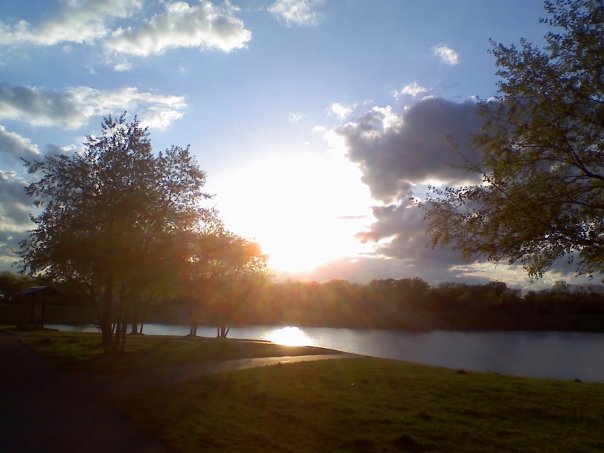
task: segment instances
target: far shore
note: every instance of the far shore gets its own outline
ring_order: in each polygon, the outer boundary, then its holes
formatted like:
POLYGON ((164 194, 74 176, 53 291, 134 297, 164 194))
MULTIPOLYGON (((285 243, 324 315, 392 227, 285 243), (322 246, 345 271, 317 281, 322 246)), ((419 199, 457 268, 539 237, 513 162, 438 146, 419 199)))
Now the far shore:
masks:
MULTIPOLYGON (((452 312, 404 311, 394 319, 375 319, 370 322, 363 320, 343 320, 336 324, 305 323, 298 320, 285 318, 270 322, 266 322, 261 319, 237 319, 231 325, 240 327, 250 326, 293 325, 304 327, 321 327, 415 331, 449 330, 456 331, 529 331, 604 332, 604 316, 583 314, 539 314, 452 312)), ((97 322, 95 311, 90 307, 56 306, 46 306, 45 324, 93 324, 97 322)), ((30 323, 30 305, 18 305, 0 304, 0 324, 11 325, 24 325, 30 323)), ((143 314, 142 320, 147 323, 188 326, 186 316, 178 311, 157 311, 143 314)), ((210 326, 214 325, 214 319, 201 319, 200 325, 210 326)))

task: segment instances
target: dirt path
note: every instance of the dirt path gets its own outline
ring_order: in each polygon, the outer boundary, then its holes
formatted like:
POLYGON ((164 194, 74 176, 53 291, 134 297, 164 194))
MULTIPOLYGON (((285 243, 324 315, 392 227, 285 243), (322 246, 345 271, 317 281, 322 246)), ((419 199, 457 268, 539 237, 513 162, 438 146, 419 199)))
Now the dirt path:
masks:
POLYGON ((232 371, 255 367, 306 361, 351 357, 346 354, 339 354, 243 359, 211 364, 182 366, 124 373, 118 376, 59 372, 43 357, 27 346, 21 344, 16 336, 0 333, 0 452, 112 452, 167 452, 166 447, 140 428, 131 423, 113 408, 112 400, 118 397, 169 383, 184 382, 206 374, 232 371))
POLYGON ((112 381, 108 386, 108 390, 114 397, 139 392, 163 385, 180 383, 192 380, 204 375, 229 372, 251 368, 312 361, 360 357, 356 355, 343 353, 335 354, 272 357, 240 359, 196 365, 184 365, 176 367, 168 367, 125 372, 121 374, 118 382, 109 376, 97 375, 91 375, 91 378, 101 381, 112 381))
POLYGON ((19 343, 17 337, 10 335, 0 335, 0 362, 2 366, 0 374, 0 451, 9 452, 166 452, 166 448, 146 432, 130 423, 127 419, 114 410, 106 392, 99 391, 98 383, 84 375, 60 373, 45 359, 30 348, 19 343))

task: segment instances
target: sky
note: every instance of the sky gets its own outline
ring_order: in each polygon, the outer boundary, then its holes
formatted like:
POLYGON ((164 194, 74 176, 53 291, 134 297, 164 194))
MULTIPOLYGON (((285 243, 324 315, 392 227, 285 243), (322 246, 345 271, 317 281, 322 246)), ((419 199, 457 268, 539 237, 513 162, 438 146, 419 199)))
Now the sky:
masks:
POLYGON ((33 208, 22 188, 32 176, 25 174, 20 158, 39 159, 49 152, 73 153, 80 149, 85 136, 99 131, 103 115, 136 114, 149 129, 154 150, 188 145, 207 175, 207 189, 229 230, 260 243, 275 277, 327 280, 338 278, 365 283, 372 279, 420 277, 432 284, 444 281, 476 283, 499 279, 517 287, 547 286, 558 280, 575 281, 568 269, 556 268, 539 281, 531 283, 520 266, 463 261, 459 252, 446 248, 431 249, 422 212, 412 200, 424 198, 428 184, 455 185, 473 178, 459 169, 459 156, 446 138, 450 136, 463 150, 469 150, 468 136, 481 126, 472 108, 476 100, 497 95, 496 69, 489 39, 509 45, 523 38, 540 45, 548 28, 538 21, 544 14, 541 0, 257 0, 241 1, 101 0, 3 0, 0 4, 0 268, 11 269, 17 244, 33 226, 28 220, 33 208))

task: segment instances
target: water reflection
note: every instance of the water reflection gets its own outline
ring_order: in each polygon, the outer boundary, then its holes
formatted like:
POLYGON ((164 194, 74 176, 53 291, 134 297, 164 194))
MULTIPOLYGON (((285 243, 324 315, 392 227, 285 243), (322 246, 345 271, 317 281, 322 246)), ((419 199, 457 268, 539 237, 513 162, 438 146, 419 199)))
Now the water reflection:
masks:
POLYGON ((312 338, 311 338, 300 329, 296 327, 287 326, 270 332, 265 335, 266 340, 282 345, 291 346, 312 346, 315 344, 312 338))
MULTIPOLYGON (((229 338, 267 340, 286 345, 310 345, 370 356, 403 360, 432 365, 478 371, 492 371, 504 374, 565 379, 576 379, 604 382, 604 362, 601 357, 604 346, 604 333, 574 332, 471 332, 435 331, 420 333, 380 330, 366 330, 306 327, 302 329, 296 327, 257 326, 253 327, 232 327, 229 338)), ((144 333, 159 335, 187 335, 189 327, 152 324, 145 324, 144 333)), ((48 325, 62 330, 98 332, 93 324, 81 326, 48 325)), ((211 338, 216 336, 216 328, 207 326, 198 328, 198 335, 211 338)))

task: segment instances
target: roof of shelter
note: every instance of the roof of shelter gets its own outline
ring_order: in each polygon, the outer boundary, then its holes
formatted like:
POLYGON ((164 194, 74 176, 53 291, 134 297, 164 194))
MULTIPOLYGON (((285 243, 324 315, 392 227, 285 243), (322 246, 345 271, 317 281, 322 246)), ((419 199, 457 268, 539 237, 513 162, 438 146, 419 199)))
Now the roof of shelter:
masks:
POLYGON ((56 294, 60 294, 59 292, 55 290, 48 286, 35 286, 37 287, 32 287, 21 290, 16 292, 11 295, 14 297, 19 297, 26 296, 38 293, 45 292, 45 291, 49 293, 56 294))

